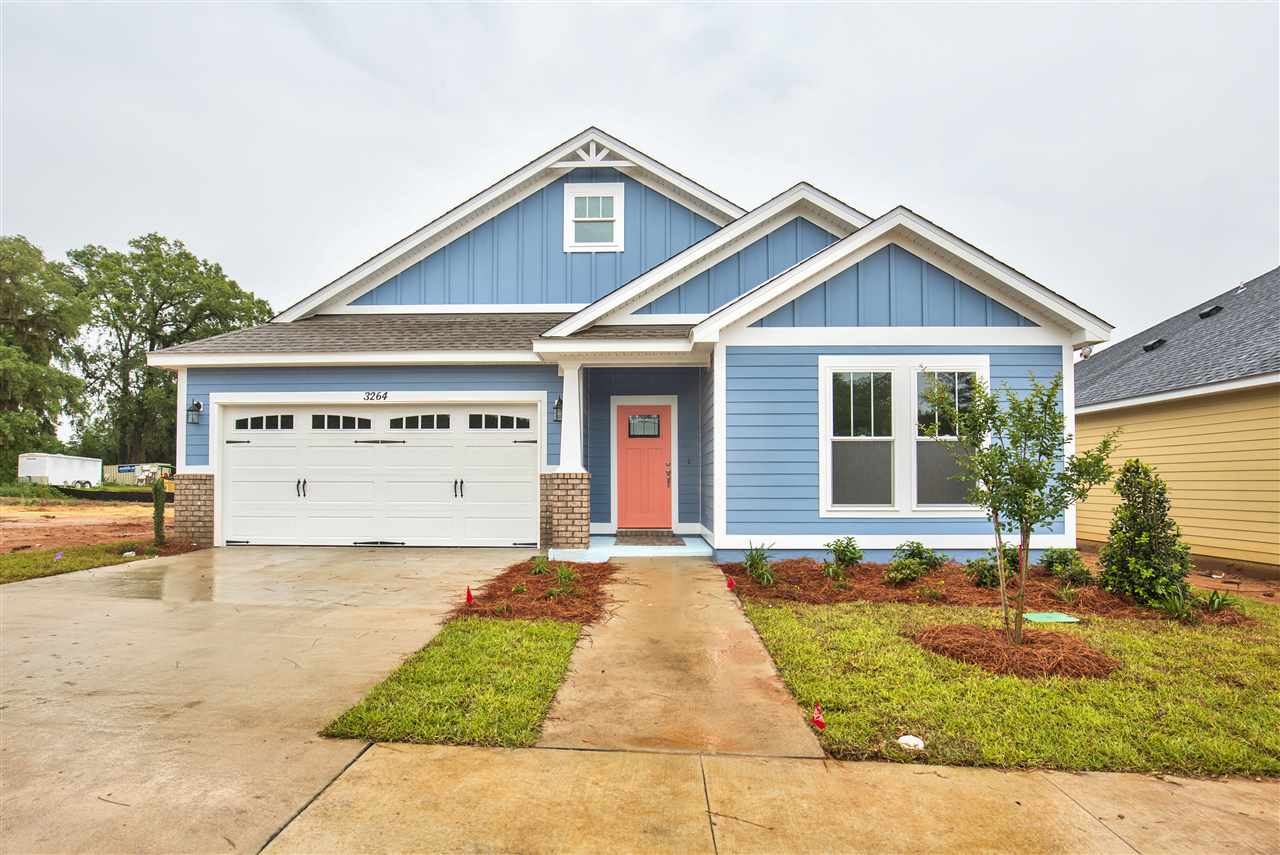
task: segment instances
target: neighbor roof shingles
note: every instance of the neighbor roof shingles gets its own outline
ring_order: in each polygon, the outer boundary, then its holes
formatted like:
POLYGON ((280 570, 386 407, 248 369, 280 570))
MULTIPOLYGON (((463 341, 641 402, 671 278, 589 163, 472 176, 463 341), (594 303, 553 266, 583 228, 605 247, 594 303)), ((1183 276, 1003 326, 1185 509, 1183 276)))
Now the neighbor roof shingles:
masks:
POLYGON ((165 354, 324 353, 431 351, 531 351, 533 338, 569 317, 568 313, 459 313, 455 314, 390 314, 320 315, 288 323, 273 323, 208 338, 158 351, 165 354))
POLYGON ((571 338, 615 339, 648 339, 687 338, 694 324, 659 324, 655 325, 595 325, 572 335, 571 338))
POLYGON ((1098 352, 1075 366, 1076 404, 1081 407, 1233 380, 1280 371, 1280 268, 1275 269, 1098 352), (1208 318, 1199 318, 1199 312, 1218 304, 1223 310, 1208 318), (1163 338, 1166 343, 1148 352, 1142 349, 1146 343, 1163 338))

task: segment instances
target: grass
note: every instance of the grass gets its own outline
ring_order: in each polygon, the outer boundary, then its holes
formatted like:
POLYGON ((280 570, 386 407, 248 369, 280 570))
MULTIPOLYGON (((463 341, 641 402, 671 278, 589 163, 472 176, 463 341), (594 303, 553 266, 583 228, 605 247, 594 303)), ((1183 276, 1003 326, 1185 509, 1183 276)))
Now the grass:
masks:
POLYGON ((99 567, 121 564, 152 557, 157 553, 151 542, 119 542, 117 543, 67 547, 61 550, 27 550, 0 555, 0 584, 4 584, 99 567), (134 551, 137 555, 131 556, 121 555, 127 551, 134 551), (56 557, 60 552, 62 557, 56 557))
POLYGON ((75 504, 84 500, 72 498, 62 493, 55 488, 47 485, 22 483, 0 484, 0 501, 6 504, 24 505, 29 504, 75 504))
POLYGON ((1054 631, 1077 633, 1098 650, 1120 659, 1123 667, 1107 679, 1027 678, 1000 676, 923 650, 900 634, 904 629, 931 624, 964 622, 995 626, 1000 618, 991 609, 895 604, 800 605, 746 600, 744 606, 791 691, 806 711, 820 700, 828 727, 819 737, 829 754, 842 759, 921 760, 937 764, 1211 774, 1280 774, 1280 608, 1249 601, 1240 606, 1259 623, 1240 627, 1191 627, 1164 621, 1096 619, 1054 631), (900 748, 895 739, 905 733, 924 738, 927 750, 922 757, 900 748))
POLYGON ((566 671, 580 630, 579 624, 549 620, 510 620, 468 617, 447 622, 435 638, 324 730, 322 735, 390 741, 520 747, 536 743, 542 723, 566 671))

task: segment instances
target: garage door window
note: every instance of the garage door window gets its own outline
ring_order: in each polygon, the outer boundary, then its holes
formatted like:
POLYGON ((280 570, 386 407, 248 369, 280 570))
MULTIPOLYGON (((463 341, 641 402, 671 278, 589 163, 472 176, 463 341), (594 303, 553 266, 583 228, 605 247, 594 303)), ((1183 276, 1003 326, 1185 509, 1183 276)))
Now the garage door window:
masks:
POLYGON ((311 426, 313 430, 372 430, 372 423, 370 418, 343 415, 327 414, 311 414, 311 426))
POLYGON ((237 418, 234 423, 234 430, 293 430, 293 414, 271 414, 269 415, 260 415, 237 418))
POLYGON ((531 426, 530 419, 526 417, 483 413, 470 413, 468 424, 470 430, 528 430, 531 426))
POLYGON ((389 429, 394 430, 448 430, 450 426, 450 415, 446 413, 426 414, 391 418, 389 422, 389 429))

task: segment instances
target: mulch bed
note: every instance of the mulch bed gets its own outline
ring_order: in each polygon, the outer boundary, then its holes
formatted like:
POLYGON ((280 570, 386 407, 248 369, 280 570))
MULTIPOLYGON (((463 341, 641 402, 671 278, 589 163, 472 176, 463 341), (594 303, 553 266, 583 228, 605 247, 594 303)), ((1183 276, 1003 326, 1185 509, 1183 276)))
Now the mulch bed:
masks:
MULTIPOLYGON (((770 565, 776 579, 771 586, 762 586, 751 578, 740 563, 720 564, 722 571, 735 579, 735 593, 755 599, 821 604, 853 602, 890 602, 935 605, 1000 607, 999 588, 981 588, 974 585, 958 564, 950 563, 914 582, 898 587, 884 581, 885 564, 864 563, 855 568, 847 568, 843 583, 822 576, 820 564, 809 557, 774 561, 770 565)), ((1068 604, 1056 595, 1061 583, 1039 566, 1028 569, 1026 611, 1059 611, 1078 616, 1144 619, 1166 619, 1163 613, 1091 586, 1078 588, 1076 602, 1068 604)), ((1253 620, 1232 608, 1214 613, 1200 612, 1201 623, 1216 625, 1248 624, 1253 620)), ((1008 591, 1011 598, 1016 591, 1016 585, 1008 591)))
POLYGON ((1024 628, 1022 644, 1012 644, 1005 637, 1003 630, 964 624, 951 624, 926 627, 906 636, 923 648, 958 661, 978 666, 993 673, 1023 677, 1059 676, 1077 678, 1103 678, 1119 668, 1119 661, 1096 650, 1073 634, 1024 628))
POLYGON ((581 563, 554 561, 548 562, 549 572, 537 575, 533 574, 534 562, 524 561, 509 567, 479 590, 473 592, 474 602, 469 605, 464 602, 452 612, 454 617, 478 616, 508 619, 534 620, 547 618, 587 625, 600 621, 608 614, 612 600, 604 589, 619 569, 611 563, 581 563), (548 596, 548 591, 561 586, 556 570, 562 566, 570 567, 575 575, 571 592, 555 596, 548 596))

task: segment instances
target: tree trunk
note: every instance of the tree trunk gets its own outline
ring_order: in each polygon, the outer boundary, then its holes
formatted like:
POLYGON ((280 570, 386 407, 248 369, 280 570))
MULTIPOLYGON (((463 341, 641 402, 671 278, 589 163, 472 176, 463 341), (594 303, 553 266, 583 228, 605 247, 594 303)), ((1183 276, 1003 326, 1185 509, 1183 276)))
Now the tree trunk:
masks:
POLYGON ((1007 588, 1007 569, 1004 563, 1003 543, 1000 526, 999 513, 992 511, 992 517, 995 529, 996 543, 996 560, 1002 612, 1003 627, 1006 638, 1010 638, 1010 627, 1007 588))
POLYGON ((1017 598, 1015 617, 1014 644, 1022 643, 1023 618, 1025 609, 1025 595, 1027 566, 1029 562, 1029 547, 1030 531, 1024 528, 1020 532, 1019 565, 1019 590, 1017 598))

